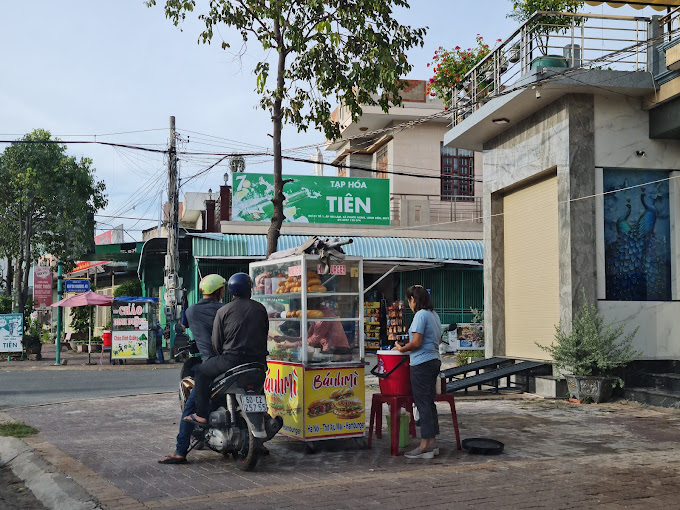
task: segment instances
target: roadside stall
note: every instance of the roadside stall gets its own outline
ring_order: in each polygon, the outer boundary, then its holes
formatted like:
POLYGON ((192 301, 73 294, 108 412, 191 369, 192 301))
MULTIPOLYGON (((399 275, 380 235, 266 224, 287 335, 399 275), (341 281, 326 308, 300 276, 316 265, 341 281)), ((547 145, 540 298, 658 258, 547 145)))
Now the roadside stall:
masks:
POLYGON ((365 427, 363 261, 361 257, 347 257, 329 267, 329 274, 323 274, 318 257, 313 255, 300 255, 250 264, 250 273, 255 285, 253 298, 265 306, 269 316, 268 369, 265 387, 270 414, 283 417, 282 434, 308 442, 308 448, 314 448, 309 442, 336 438, 363 437, 365 427))
POLYGON ((147 297, 116 297, 112 302, 112 347, 111 356, 113 360, 156 360, 156 338, 152 328, 154 319, 158 319, 158 299, 147 297))

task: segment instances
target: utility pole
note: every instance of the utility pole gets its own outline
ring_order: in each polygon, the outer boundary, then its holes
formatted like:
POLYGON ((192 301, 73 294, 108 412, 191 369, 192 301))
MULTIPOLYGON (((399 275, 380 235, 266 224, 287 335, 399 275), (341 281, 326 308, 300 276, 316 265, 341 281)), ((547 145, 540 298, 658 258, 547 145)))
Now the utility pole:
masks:
POLYGON ((170 141, 168 167, 168 201, 169 205, 167 231, 168 229, 167 248, 165 262, 165 309, 166 321, 171 331, 171 338, 175 322, 180 316, 180 311, 182 280, 178 275, 179 269, 178 230, 178 206, 179 196, 177 170, 175 116, 170 116, 170 141))
MULTIPOLYGON (((55 366, 61 366, 61 344, 63 307, 57 307, 56 344, 56 355, 55 366)), ((63 296, 64 283, 63 279, 63 262, 60 258, 58 261, 58 279, 57 284, 58 300, 62 300, 63 296)))

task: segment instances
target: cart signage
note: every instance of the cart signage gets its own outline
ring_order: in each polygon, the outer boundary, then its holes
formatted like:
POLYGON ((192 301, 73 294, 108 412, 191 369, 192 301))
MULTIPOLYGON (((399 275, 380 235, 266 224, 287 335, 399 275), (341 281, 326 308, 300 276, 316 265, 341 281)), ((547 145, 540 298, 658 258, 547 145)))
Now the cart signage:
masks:
POLYGON ((268 368, 264 385, 269 413, 273 416, 281 416, 283 419, 282 434, 298 438, 304 438, 302 406, 303 397, 300 393, 299 374, 303 369, 295 366, 268 361, 268 368))
MULTIPOLYGON (((284 213, 286 222, 314 223, 390 225, 389 179, 371 178, 349 178, 295 175, 287 175, 282 178, 292 180, 284 186, 284 213)), ((273 214, 273 174, 234 174, 234 190, 232 207, 233 221, 270 221, 273 214)))
POLYGON ((23 349, 22 343, 23 333, 23 314, 2 314, 0 317, 0 352, 21 352, 23 349))
POLYGON ((365 398, 364 379, 357 368, 337 368, 331 369, 306 369, 305 384, 305 438, 325 438, 361 434, 365 428, 365 398))
MULTIPOLYGON (((343 276, 347 274, 347 269, 345 265, 331 265, 329 269, 329 274, 334 275, 343 276)), ((319 274, 322 274, 322 269, 321 265, 318 265, 318 269, 317 270, 319 274)))
POLYGON ((138 330, 148 330, 148 321, 144 315, 144 309, 141 305, 130 304, 113 308, 112 326, 119 329, 126 328, 138 330))
POLYGON ((143 359, 148 357, 148 340, 147 331, 112 331, 112 358, 136 358, 143 359))

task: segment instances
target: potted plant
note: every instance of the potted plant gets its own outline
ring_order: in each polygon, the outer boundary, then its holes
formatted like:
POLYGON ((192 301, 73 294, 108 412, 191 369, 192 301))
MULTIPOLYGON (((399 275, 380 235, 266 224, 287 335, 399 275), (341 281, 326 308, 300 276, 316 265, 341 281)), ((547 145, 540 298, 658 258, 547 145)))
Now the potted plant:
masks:
MULTIPOLYGON (((462 89, 467 89, 470 85, 469 79, 464 79, 468 72, 474 68, 479 62, 491 52, 489 45, 485 43, 483 37, 477 34, 476 39, 477 45, 473 48, 462 49, 459 45, 450 51, 440 46, 435 52, 432 62, 427 64, 428 67, 432 66, 434 70, 434 75, 429 81, 430 96, 442 99, 446 105, 450 105, 455 92, 462 89)), ((493 69, 484 70, 478 78, 478 83, 481 85, 486 77, 493 82, 493 69)))
MULTIPOLYGON (((561 55, 547 54, 550 48, 549 41, 551 35, 566 33, 569 26, 581 26, 587 19, 583 17, 574 17, 559 15, 549 15, 533 16, 538 11, 564 12, 575 14, 584 6, 584 1, 568 0, 511 0, 513 9, 507 16, 526 26, 526 30, 530 35, 530 40, 535 43, 541 55, 532 60, 531 68, 540 67, 557 67, 564 68, 569 67, 570 63, 566 57, 561 55)), ((519 48, 517 48, 517 56, 519 59, 519 48)))
POLYGON ((537 343, 539 347, 549 353, 556 368, 566 376, 570 396, 582 401, 604 402, 611 397, 613 387, 618 386, 623 387, 623 380, 615 373, 617 369, 636 359, 641 353, 633 348, 632 341, 639 328, 621 339, 626 324, 615 326, 611 323, 606 323, 593 304, 589 303, 583 290, 583 304, 574 318, 571 331, 567 333, 560 325, 556 326, 555 341, 547 347, 537 343))

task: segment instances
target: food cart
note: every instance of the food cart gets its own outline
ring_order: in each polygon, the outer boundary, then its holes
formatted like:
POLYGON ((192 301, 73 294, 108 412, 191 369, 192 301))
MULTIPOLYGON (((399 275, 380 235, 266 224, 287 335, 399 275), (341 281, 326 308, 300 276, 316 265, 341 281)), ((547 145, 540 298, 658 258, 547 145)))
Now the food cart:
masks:
POLYGON ((156 335, 150 328, 153 323, 153 319, 158 317, 158 299, 147 297, 115 297, 112 304, 112 337, 111 356, 113 360, 154 360, 156 356, 156 335))
MULTIPOLYGON (((282 434, 308 442, 338 438, 363 437, 365 428, 363 262, 360 257, 349 257, 329 266, 330 274, 323 274, 318 257, 313 255, 300 255, 250 264, 250 274, 255 286, 252 297, 266 307, 269 316, 268 367, 265 389, 270 414, 283 417, 282 434)), ((313 449, 312 443, 307 443, 308 448, 313 449)))

